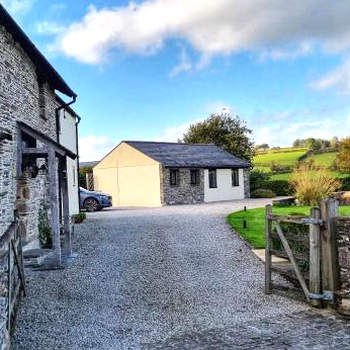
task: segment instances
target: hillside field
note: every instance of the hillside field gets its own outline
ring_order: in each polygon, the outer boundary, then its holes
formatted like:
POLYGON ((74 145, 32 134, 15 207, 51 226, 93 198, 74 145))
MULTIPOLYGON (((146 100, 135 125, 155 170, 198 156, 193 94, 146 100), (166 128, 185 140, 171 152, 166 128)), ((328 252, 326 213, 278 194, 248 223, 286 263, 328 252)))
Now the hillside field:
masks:
MULTIPOLYGON (((270 166, 273 161, 278 165, 291 166, 295 166, 297 163, 299 158, 307 152, 307 148, 281 148, 276 150, 269 150, 265 152, 261 152, 256 155, 253 160, 254 166, 255 169, 259 169, 266 172, 271 172, 270 166)), ((327 152, 329 153, 324 153, 312 155, 308 156, 305 160, 313 160, 316 166, 325 167, 329 168, 333 164, 336 159, 337 153, 335 152, 327 152)), ((282 174, 273 174, 270 180, 289 180, 291 173, 284 173, 282 174)), ((334 177, 339 178, 343 178, 348 176, 348 174, 343 174, 339 172, 335 171, 331 171, 334 177)))

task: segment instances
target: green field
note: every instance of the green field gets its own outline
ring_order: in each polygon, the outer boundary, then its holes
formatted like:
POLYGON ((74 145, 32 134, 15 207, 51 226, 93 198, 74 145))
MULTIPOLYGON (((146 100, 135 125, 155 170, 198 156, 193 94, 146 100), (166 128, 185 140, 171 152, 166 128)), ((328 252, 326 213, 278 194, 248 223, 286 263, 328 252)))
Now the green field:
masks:
POLYGON ((306 158, 308 159, 305 160, 313 160, 314 164, 317 166, 326 166, 328 167, 332 165, 336 159, 337 153, 338 152, 328 152, 330 153, 325 153, 313 155, 306 158))
MULTIPOLYGON (((242 237, 255 248, 265 248, 265 235, 264 231, 265 223, 265 208, 249 209, 246 212, 242 211, 231 213, 228 217, 228 222, 235 231, 239 232, 242 237), (247 227, 245 230, 243 227, 243 220, 245 219, 247 223, 247 227)), ((310 211, 310 207, 306 206, 301 206, 299 207, 273 207, 273 213, 278 214, 286 215, 291 214, 302 214, 309 215, 310 211)), ((340 215, 346 215, 350 216, 350 206, 344 206, 340 208, 340 215)))
MULTIPOLYGON (((265 152, 261 152, 256 155, 253 160, 254 165, 254 169, 258 169, 267 172, 271 172, 270 166, 273 161, 278 165, 290 166, 294 166, 297 164, 299 157, 306 153, 307 149, 303 148, 282 148, 277 150, 269 150, 265 152)), ((308 156, 305 160, 313 160, 315 165, 321 167, 328 167, 332 166, 336 158, 337 154, 336 152, 328 152, 330 153, 325 153, 308 156)), ((290 177, 291 173, 284 173, 282 174, 273 174, 270 179, 271 181, 280 180, 284 180, 288 181, 290 177)), ((335 178, 343 178, 349 176, 349 174, 346 174, 335 171, 331 171, 331 172, 335 178)))
POLYGON ((282 165, 294 166, 297 162, 299 157, 306 153, 306 149, 294 149, 287 148, 289 149, 282 149, 277 152, 269 151, 271 152, 256 155, 253 160, 255 167, 262 167, 262 168, 270 166, 273 161, 277 164, 282 165))

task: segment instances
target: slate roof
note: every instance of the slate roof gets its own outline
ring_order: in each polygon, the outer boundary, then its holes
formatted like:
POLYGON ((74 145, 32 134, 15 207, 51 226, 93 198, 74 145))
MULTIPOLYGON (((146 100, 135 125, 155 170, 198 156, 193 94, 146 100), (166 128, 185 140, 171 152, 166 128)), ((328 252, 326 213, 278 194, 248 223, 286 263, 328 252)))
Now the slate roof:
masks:
POLYGON ((79 162, 79 166, 82 167, 87 166, 91 167, 89 166, 93 167, 95 166, 100 162, 98 161, 88 161, 86 162, 79 162))
POLYGON ((9 33, 13 36, 14 40, 18 42, 31 59, 36 66, 39 75, 41 75, 47 78, 53 88, 57 90, 70 97, 76 97, 76 94, 68 85, 32 42, 19 26, 0 3, 0 25, 4 26, 9 33))
POLYGON ((127 141, 123 141, 126 143, 167 167, 179 167, 188 168, 192 167, 201 168, 245 168, 251 166, 248 162, 237 157, 229 153, 214 145, 198 144, 171 143, 161 142, 128 141, 127 141))

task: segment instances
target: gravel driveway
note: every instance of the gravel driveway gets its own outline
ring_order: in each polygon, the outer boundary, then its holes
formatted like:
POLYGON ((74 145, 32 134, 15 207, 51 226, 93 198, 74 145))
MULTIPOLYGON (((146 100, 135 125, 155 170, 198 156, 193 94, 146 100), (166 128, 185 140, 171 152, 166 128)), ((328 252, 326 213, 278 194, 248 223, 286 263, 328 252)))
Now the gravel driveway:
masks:
POLYGON ((350 330, 344 322, 334 320, 329 316, 319 316, 307 310, 306 304, 275 294, 266 297, 263 292, 263 266, 251 253, 244 243, 234 234, 226 223, 225 218, 228 213, 242 209, 244 205, 256 207, 265 205, 267 200, 249 200, 198 205, 176 206, 152 209, 111 209, 89 215, 85 223, 77 227, 76 242, 75 246, 79 256, 72 266, 63 271, 30 272, 28 278, 28 295, 19 313, 14 339, 14 349, 233 349, 266 349, 305 348, 329 349, 329 341, 337 340, 337 345, 341 345, 343 340, 350 344, 349 338, 350 330), (332 340, 327 333, 331 323, 338 336, 332 340), (320 334, 316 341, 312 336, 312 332, 320 334))

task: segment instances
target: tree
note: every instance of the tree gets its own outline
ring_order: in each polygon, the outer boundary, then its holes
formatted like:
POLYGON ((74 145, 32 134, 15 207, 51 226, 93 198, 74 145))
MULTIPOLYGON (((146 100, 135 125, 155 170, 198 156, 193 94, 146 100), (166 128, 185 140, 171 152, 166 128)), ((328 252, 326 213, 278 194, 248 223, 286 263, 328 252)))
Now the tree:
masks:
POLYGON ((306 138, 306 146, 308 149, 313 151, 320 150, 322 146, 322 144, 321 140, 312 138, 308 138, 307 140, 306 138))
POLYGON ((340 170, 344 172, 349 172, 350 170, 350 137, 341 140, 339 147, 339 153, 337 157, 337 163, 339 170, 340 170))
POLYGON ((86 173, 92 173, 93 171, 93 167, 91 166, 81 166, 79 170, 79 185, 84 188, 87 188, 86 179, 86 173))
POLYGON ((268 144, 266 143, 259 145, 256 146, 256 149, 261 149, 265 150, 270 148, 268 144))
POLYGON ((334 136, 331 140, 330 143, 332 148, 338 149, 339 147, 340 142, 339 141, 338 137, 334 136))
POLYGON ((252 132, 238 116, 232 118, 229 113, 222 113, 221 115, 213 114, 208 118, 202 122, 190 125, 188 131, 184 134, 183 139, 179 142, 192 143, 197 143, 214 144, 222 148, 228 152, 241 158, 251 161, 255 153, 254 144, 249 137, 252 132))

